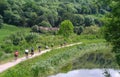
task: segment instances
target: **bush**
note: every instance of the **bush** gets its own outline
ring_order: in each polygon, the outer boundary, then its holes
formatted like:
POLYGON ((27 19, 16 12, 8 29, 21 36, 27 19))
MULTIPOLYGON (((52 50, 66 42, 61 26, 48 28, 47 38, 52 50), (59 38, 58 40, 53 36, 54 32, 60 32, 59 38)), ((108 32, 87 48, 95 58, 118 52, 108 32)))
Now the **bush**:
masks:
POLYGON ((85 26, 88 26, 96 24, 94 22, 94 18, 89 16, 85 16, 85 22, 84 20, 85 26))
POLYGON ((5 53, 12 53, 13 52, 13 48, 10 46, 6 46, 5 50, 4 48, 5 53))
POLYGON ((27 35, 25 38, 25 40, 29 43, 34 43, 38 37, 37 35, 32 33, 32 34, 27 35))
POLYGON ((61 24, 60 26, 59 33, 60 34, 64 36, 64 37, 68 37, 73 33, 74 29, 74 27, 71 21, 67 20, 64 20, 61 24))
POLYGON ((8 39, 10 39, 12 41, 13 45, 19 45, 22 40, 24 40, 24 33, 20 32, 17 32, 17 33, 10 35, 8 39))
POLYGON ((33 33, 34 32, 38 32, 39 30, 39 29, 38 25, 34 25, 32 28, 33 33))
POLYGON ((0 58, 3 54, 4 53, 0 51, 0 58))
POLYGON ((84 32, 83 30, 82 34, 97 34, 98 33, 100 28, 99 27, 95 25, 96 26, 85 27, 84 32))
POLYGON ((77 33, 75 34, 80 35, 83 31, 84 27, 83 29, 83 26, 76 26, 74 29, 74 33, 77 33))
POLYGON ((39 25, 39 26, 48 27, 52 27, 50 23, 46 21, 42 21, 39 25))

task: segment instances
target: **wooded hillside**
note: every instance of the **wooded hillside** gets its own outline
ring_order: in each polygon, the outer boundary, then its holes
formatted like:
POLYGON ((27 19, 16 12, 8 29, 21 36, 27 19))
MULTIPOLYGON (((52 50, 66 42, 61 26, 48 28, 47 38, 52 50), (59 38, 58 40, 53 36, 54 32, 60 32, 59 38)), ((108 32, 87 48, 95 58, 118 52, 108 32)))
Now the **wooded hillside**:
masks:
POLYGON ((102 25, 102 21, 99 19, 103 17, 103 15, 112 10, 106 5, 104 5, 97 0, 0 0, 0 23, 5 23, 14 25, 19 26, 31 27, 35 25, 42 26, 49 26, 58 27, 61 22, 62 21, 68 19, 72 22, 74 26, 86 26, 95 25, 95 24, 100 26, 102 25))

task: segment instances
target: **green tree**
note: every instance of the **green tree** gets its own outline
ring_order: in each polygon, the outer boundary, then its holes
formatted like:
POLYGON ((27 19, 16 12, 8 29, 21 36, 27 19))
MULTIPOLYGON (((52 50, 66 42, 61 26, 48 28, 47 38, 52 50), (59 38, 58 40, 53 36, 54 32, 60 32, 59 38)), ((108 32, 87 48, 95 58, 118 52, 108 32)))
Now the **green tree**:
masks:
POLYGON ((42 21, 39 25, 39 26, 48 27, 52 27, 50 23, 47 21, 42 21))
POLYGON ((0 14, 0 29, 2 27, 3 19, 3 18, 0 14))
POLYGON ((93 17, 87 16, 85 16, 85 23, 84 21, 85 25, 85 26, 89 26, 94 25, 94 21, 93 17))
POLYGON ((10 10, 5 10, 4 13, 5 16, 4 19, 6 23, 17 25, 20 23, 21 17, 20 18, 19 14, 15 14, 10 10))
POLYGON ((0 0, 0 14, 3 15, 4 15, 4 9, 5 11, 8 7, 8 2, 7 4, 6 0, 0 0))
POLYGON ((74 29, 74 27, 71 21, 69 20, 64 20, 60 25, 59 35, 60 34, 64 36, 64 37, 68 37, 73 33, 74 29))
POLYGON ((111 3, 115 3, 111 5, 113 5, 112 8, 111 17, 112 17, 110 21, 109 19, 109 23, 107 23, 105 27, 106 27, 105 32, 105 38, 108 42, 112 43, 114 47, 113 46, 113 50, 116 54, 116 59, 120 67, 120 14, 119 16, 120 12, 120 7, 119 9, 120 5, 120 0, 112 0, 111 3))
POLYGON ((76 14, 72 17, 72 19, 71 20, 74 26, 79 26, 84 24, 84 17, 82 15, 76 14))

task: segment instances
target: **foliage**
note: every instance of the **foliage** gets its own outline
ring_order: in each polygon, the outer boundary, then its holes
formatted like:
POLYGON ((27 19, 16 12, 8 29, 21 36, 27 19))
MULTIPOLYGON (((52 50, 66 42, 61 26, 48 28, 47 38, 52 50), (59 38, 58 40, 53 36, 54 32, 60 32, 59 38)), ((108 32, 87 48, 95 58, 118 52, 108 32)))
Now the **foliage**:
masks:
POLYGON ((42 21, 39 25, 40 26, 47 27, 51 27, 51 24, 50 23, 46 21, 42 21))
POLYGON ((32 43, 31 44, 36 42, 38 39, 38 35, 33 33, 29 34, 25 37, 25 39, 28 43, 32 43))
POLYGON ((3 25, 2 26, 3 20, 3 18, 0 14, 0 29, 1 29, 3 25))
MULTIPOLYGON (((103 43, 98 43, 100 44, 90 44, 86 45, 86 44, 74 46, 61 49, 57 49, 53 50, 52 51, 37 57, 26 61, 21 63, 14 67, 6 71, 0 75, 0 77, 22 77, 20 76, 29 77, 47 77, 49 75, 57 73, 61 71, 66 71, 64 72, 71 70, 71 69, 68 68, 71 68, 75 66, 70 63, 70 62, 74 61, 81 56, 82 56, 87 53, 90 52, 88 53, 92 52, 96 52, 96 47, 98 52, 99 51, 102 52, 102 50, 105 50, 110 48, 103 43), (62 68, 65 67, 64 69, 62 68), (68 69, 70 70, 66 70, 67 69, 68 69)), ((114 58, 109 58, 112 59, 114 58)))
MULTIPOLYGON (((109 6, 107 5, 103 5, 103 3, 102 3, 97 0, 49 0, 45 1, 41 0, 28 0, 30 1, 24 0, 15 0, 17 1, 11 0, 3 0, 1 1, 0 2, 0 14, 3 18, 4 23, 20 26, 31 27, 35 25, 39 25, 42 21, 48 21, 46 22, 50 24, 49 25, 58 27, 60 25, 61 21, 66 20, 71 20, 72 24, 76 26, 83 25, 90 26, 92 24, 97 24, 99 23, 94 23, 97 21, 93 19, 100 18, 98 15, 102 15, 102 16, 107 13, 111 11, 109 6), (94 14, 94 17, 90 18, 90 16, 93 16, 94 14)), ((97 22, 101 22, 102 21, 98 19, 97 22)))
POLYGON ((3 52, 0 52, 0 59, 3 54, 3 52))
MULTIPOLYGON (((77 14, 73 15, 73 16, 71 20, 74 26, 81 26, 79 25, 84 26, 85 22, 86 21, 84 16, 82 15, 77 14)), ((70 14, 70 16, 71 16, 71 15, 70 14)))
MULTIPOLYGON (((73 43, 81 41, 83 42, 87 42, 87 40, 92 40, 96 39, 96 36, 92 35, 86 35, 78 36, 74 34, 74 35, 72 34, 69 38, 69 39, 66 38, 62 36, 58 35, 43 34, 39 34, 32 32, 33 33, 29 33, 30 31, 30 29, 28 28, 23 28, 17 27, 10 25, 11 26, 7 25, 4 25, 2 29, 0 30, 1 36, 0 35, 1 39, 0 38, 1 46, 1 51, 9 53, 11 55, 7 55, 7 57, 4 57, 1 59, 2 61, 6 61, 7 59, 11 58, 13 51, 17 49, 18 50, 20 51, 20 55, 23 55, 24 53, 24 49, 27 48, 29 49, 31 46, 35 48, 36 50, 39 45, 43 48, 41 49, 44 49, 46 45, 50 47, 54 47, 53 48, 57 46, 64 45, 64 43, 69 44, 69 43, 73 43), (19 38, 21 40, 17 41, 18 45, 13 44, 13 39, 19 38), (4 58, 4 60, 2 60, 2 59, 4 58), (9 48, 10 50, 7 49, 9 48)), ((14 42, 16 43, 15 39, 14 42)), ((5 56, 5 54, 2 55, 5 56)))
POLYGON ((13 45, 19 45, 22 40, 24 40, 24 34, 22 32, 18 32, 15 34, 13 34, 9 37, 8 37, 12 42, 13 45))
POLYGON ((33 33, 34 32, 38 32, 39 28, 37 25, 34 25, 32 28, 33 33))
POLYGON ((80 35, 84 30, 85 29, 81 26, 77 26, 75 27, 74 28, 74 33, 77 33, 75 34, 80 35))
POLYGON ((87 16, 85 16, 85 26, 87 26, 94 25, 94 21, 93 17, 87 16))
POLYGON ((59 33, 60 34, 66 37, 68 37, 72 34, 74 30, 73 31, 74 28, 72 22, 68 20, 63 20, 65 21, 61 22, 59 33))
POLYGON ((7 53, 11 53, 14 52, 13 48, 10 46, 6 46, 4 50, 6 54, 7 53))
POLYGON ((30 32, 30 28, 26 28, 18 27, 11 25, 6 24, 2 24, 2 28, 0 30, 0 42, 1 42, 7 37, 15 33, 20 32, 30 32))
POLYGON ((116 59, 119 65, 120 65, 120 60, 119 62, 120 56, 119 58, 120 54, 120 14, 119 16, 120 12, 119 8, 120 4, 120 1, 118 0, 112 0, 112 2, 110 1, 112 5, 112 10, 111 15, 112 19, 108 21, 110 22, 108 23, 107 23, 105 27, 106 27, 105 32, 105 38, 106 40, 114 45, 113 52, 117 53, 116 54, 116 59))
POLYGON ((99 31, 100 28, 99 27, 95 25, 96 26, 85 27, 82 33, 83 34, 95 34, 96 35, 99 31))

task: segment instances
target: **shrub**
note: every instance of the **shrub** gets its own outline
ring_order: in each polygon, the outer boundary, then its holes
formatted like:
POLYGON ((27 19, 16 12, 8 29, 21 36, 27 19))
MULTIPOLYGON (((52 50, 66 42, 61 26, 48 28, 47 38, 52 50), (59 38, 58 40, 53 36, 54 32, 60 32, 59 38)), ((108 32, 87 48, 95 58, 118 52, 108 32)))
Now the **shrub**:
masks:
POLYGON ((24 38, 24 34, 22 32, 18 32, 14 34, 10 35, 12 36, 9 36, 8 40, 9 38, 13 43, 13 45, 19 45, 20 43, 24 38))
POLYGON ((82 34, 97 34, 98 33, 100 28, 99 27, 95 25, 96 26, 85 27, 84 32, 83 30, 82 34))
POLYGON ((94 18, 89 16, 85 16, 85 22, 84 20, 85 26, 88 26, 96 24, 94 22, 94 18))
POLYGON ((0 58, 3 54, 4 53, 0 51, 0 58))
POLYGON ((47 27, 51 27, 51 24, 50 23, 46 21, 42 21, 39 25, 40 26, 47 27))
POLYGON ((72 22, 68 20, 64 20, 60 25, 59 34, 63 35, 64 37, 68 37, 73 33, 74 29, 74 27, 72 23, 70 23, 72 22))
POLYGON ((32 28, 33 33, 34 32, 38 32, 39 28, 38 25, 34 25, 32 28))
POLYGON ((6 46, 5 50, 4 48, 5 53, 12 53, 13 52, 13 48, 10 46, 6 46))
POLYGON ((25 40, 29 43, 34 43, 38 37, 36 34, 32 33, 33 34, 28 34, 25 38, 25 40))
POLYGON ((74 29, 74 33, 78 34, 79 35, 82 33, 84 28, 81 26, 76 26, 74 29))

